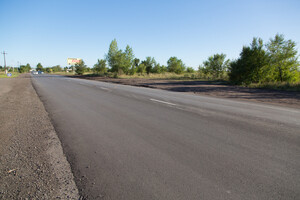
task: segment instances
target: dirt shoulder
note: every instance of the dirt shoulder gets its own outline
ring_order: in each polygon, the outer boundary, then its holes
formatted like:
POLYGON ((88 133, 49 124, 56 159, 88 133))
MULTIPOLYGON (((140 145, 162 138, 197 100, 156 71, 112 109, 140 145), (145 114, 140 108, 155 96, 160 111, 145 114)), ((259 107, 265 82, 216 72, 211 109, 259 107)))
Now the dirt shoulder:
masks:
POLYGON ((79 199, 78 191, 73 179, 70 167, 63 153, 61 144, 52 125, 43 105, 32 86, 30 75, 21 75, 20 77, 8 79, 0 79, 0 117, 1 121, 0 132, 0 199, 79 199))
POLYGON ((204 95, 231 99, 264 103, 294 108, 300 108, 300 92, 289 92, 272 90, 260 89, 248 88, 244 87, 227 85, 221 82, 209 81, 176 80, 147 79, 124 79, 116 78, 100 77, 78 76, 73 76, 73 77, 86 79, 113 83, 136 86, 143 87, 147 87, 166 90, 171 91, 192 93, 198 95, 204 95))

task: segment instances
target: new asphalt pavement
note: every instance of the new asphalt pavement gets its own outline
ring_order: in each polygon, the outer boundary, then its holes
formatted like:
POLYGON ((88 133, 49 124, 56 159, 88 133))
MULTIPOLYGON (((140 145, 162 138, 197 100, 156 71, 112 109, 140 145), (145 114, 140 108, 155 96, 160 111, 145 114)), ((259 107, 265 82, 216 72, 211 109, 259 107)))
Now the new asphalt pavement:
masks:
POLYGON ((300 199, 300 110, 263 104, 246 102, 152 89, 122 85, 50 75, 32 75, 32 82, 38 94, 43 102, 62 143, 64 151, 70 163, 80 194, 86 199, 126 199, 130 200, 153 199, 173 200, 178 199, 280 199, 300 199))

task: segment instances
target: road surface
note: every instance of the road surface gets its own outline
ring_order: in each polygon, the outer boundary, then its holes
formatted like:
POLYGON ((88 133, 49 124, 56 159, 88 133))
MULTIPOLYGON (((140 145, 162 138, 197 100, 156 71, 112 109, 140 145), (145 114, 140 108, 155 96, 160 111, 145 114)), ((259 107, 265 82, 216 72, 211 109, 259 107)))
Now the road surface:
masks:
POLYGON ((225 99, 171 92, 167 91, 70 78, 61 76, 39 75, 34 75, 32 81, 50 116, 57 131, 68 159, 71 164, 76 183, 79 188, 81 195, 89 199, 128 199, 132 200, 151 199, 262 199, 300 199, 300 110, 255 103, 242 102, 225 99))

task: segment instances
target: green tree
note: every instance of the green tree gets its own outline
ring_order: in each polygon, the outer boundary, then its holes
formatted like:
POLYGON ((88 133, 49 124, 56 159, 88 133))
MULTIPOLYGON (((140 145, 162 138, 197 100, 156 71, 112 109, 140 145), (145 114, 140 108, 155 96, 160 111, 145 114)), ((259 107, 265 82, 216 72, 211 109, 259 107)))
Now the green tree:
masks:
POLYGON ((146 71, 146 66, 142 63, 138 65, 140 66, 137 67, 137 73, 144 74, 146 71))
POLYGON ((83 75, 87 68, 87 67, 84 62, 83 60, 80 62, 75 64, 75 73, 79 75, 83 75))
POLYGON ((93 70, 94 72, 98 74, 105 73, 107 72, 106 64, 106 60, 103 59, 99 60, 98 58, 98 62, 94 65, 93 70))
POLYGON ((152 70, 152 69, 156 64, 156 62, 154 58, 152 57, 146 57, 146 60, 142 61, 142 65, 143 64, 145 65, 147 74, 149 74, 152 70))
POLYGON ((231 63, 229 69, 229 78, 232 83, 239 84, 245 84, 247 85, 253 82, 258 82, 262 81, 265 77, 266 75, 264 68, 266 67, 267 63, 267 57, 268 59, 266 52, 263 47, 264 47, 262 39, 258 38, 253 38, 253 40, 250 46, 244 46, 241 53, 240 54, 240 58, 232 62, 231 63))
POLYGON ((116 39, 114 39, 111 43, 109 49, 109 50, 106 56, 106 60, 107 60, 110 67, 110 70, 111 72, 124 73, 128 74, 133 62, 134 55, 131 47, 127 45, 125 51, 119 50, 118 47, 116 39))
POLYGON ((207 60, 203 62, 204 68, 204 72, 207 73, 211 74, 213 77, 214 78, 223 78, 224 73, 226 70, 228 66, 230 61, 229 60, 225 60, 226 56, 225 54, 216 54, 214 55, 209 57, 208 60, 207 60))
POLYGON ((133 58, 133 63, 129 71, 130 76, 131 75, 134 75, 137 71, 138 65, 139 67, 140 59, 136 58, 134 60, 133 58))
POLYGON ((54 66, 52 67, 52 71, 55 73, 56 72, 61 72, 62 70, 61 66, 59 65, 54 66))
POLYGON ((129 72, 129 69, 132 67, 134 59, 134 56, 132 48, 128 45, 127 45, 124 52, 122 53, 121 51, 122 56, 121 63, 120 63, 122 71, 126 74, 130 73, 129 72))
POLYGON ((129 68, 129 73, 130 75, 134 75, 137 71, 137 67, 134 66, 136 65, 132 65, 130 69, 129 68))
POLYGON ((27 72, 29 72, 31 68, 30 64, 28 63, 27 62, 26 67, 27 72))
POLYGON ((24 65, 20 65, 19 70, 20 73, 25 73, 26 71, 26 66, 24 65))
POLYGON ((47 73, 52 73, 53 71, 53 69, 49 67, 46 67, 45 70, 47 73))
POLYGON ((25 64, 27 65, 21 65, 19 69, 19 72, 22 73, 26 73, 30 71, 31 67, 29 63, 25 64))
POLYGON ((194 73, 196 71, 191 67, 187 67, 186 70, 188 73, 194 73))
POLYGON ((156 74, 162 73, 162 67, 159 63, 155 63, 155 66, 153 67, 151 72, 154 73, 158 73, 156 74))
POLYGON ((160 72, 161 71, 160 73, 164 73, 168 71, 168 70, 167 66, 163 65, 162 64, 161 68, 160 72))
POLYGON ((38 63, 36 67, 36 71, 44 71, 44 69, 41 63, 38 63))
POLYGON ((176 57, 170 57, 170 58, 167 62, 167 68, 169 72, 173 72, 177 74, 179 74, 183 73, 185 69, 185 65, 183 64, 182 60, 181 60, 176 57))
POLYGON ((112 72, 118 72, 118 60, 120 52, 118 49, 118 47, 116 39, 114 39, 111 43, 109 47, 108 53, 106 55, 106 59, 110 67, 112 72))
POLYGON ((270 39, 269 43, 266 45, 267 49, 267 53, 269 57, 269 63, 267 69, 266 68, 267 79, 271 79, 273 81, 282 81, 280 82, 287 81, 297 81, 298 77, 298 69, 299 65, 297 53, 296 44, 294 41, 290 40, 285 40, 283 35, 277 34, 274 39, 270 39))
POLYGON ((140 63, 140 59, 136 58, 133 60, 133 65, 136 67, 138 67, 140 63))

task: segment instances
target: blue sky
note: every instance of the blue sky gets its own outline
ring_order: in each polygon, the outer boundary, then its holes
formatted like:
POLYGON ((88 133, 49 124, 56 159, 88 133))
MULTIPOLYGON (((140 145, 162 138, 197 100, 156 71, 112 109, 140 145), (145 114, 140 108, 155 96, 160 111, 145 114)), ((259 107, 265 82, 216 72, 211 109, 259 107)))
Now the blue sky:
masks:
MULTIPOLYGON (((251 42, 253 37, 260 37, 266 42, 277 33, 284 34, 286 39, 291 39, 296 42, 299 49, 300 41, 300 0, 213 0, 209 1, 195 0, 151 0, 145 1, 139 0, 125 1, 109 0, 105 1, 95 0, 72 1, 68 0, 0 0, 0 51, 7 51, 7 64, 15 66, 19 63, 23 64, 30 63, 33 67, 40 61, 44 67, 57 65, 66 66, 68 57, 77 57, 82 58, 90 68, 107 53, 110 42, 116 37, 120 49, 124 49, 127 44, 131 46, 136 57, 142 60, 147 56, 151 56, 164 65, 171 56, 175 56, 183 60, 186 65, 196 68, 209 56, 218 53, 225 53, 227 58, 234 59, 238 57, 243 45, 247 45, 251 42)), ((0 59, 0 65, 3 65, 3 58, 1 54, 0 59)))

